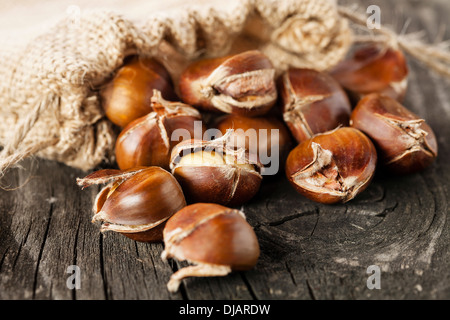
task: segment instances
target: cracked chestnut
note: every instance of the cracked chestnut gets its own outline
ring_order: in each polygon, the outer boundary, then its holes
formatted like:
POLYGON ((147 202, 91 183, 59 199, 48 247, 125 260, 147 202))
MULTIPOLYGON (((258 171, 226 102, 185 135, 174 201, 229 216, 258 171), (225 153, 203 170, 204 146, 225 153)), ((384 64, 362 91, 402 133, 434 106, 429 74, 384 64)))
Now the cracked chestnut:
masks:
POLYGON ((235 149, 227 145, 226 140, 229 138, 230 132, 220 138, 211 141, 195 140, 195 139, 184 141, 175 146, 172 151, 170 166, 172 173, 179 182, 189 203, 202 202, 214 203, 231 206, 238 206, 250 200, 258 191, 260 187, 262 179, 261 170, 261 165, 258 160, 254 161, 250 159, 248 151, 244 149, 235 149))
POLYGON ((402 174, 414 173, 422 170, 429 166, 435 159, 438 153, 438 147, 435 135, 432 129, 425 121, 402 105, 397 101, 391 98, 377 94, 372 94, 364 97, 358 104, 352 113, 351 120, 351 126, 362 131, 371 138, 378 150, 380 157, 380 162, 386 166, 391 172, 402 174))
POLYGON ((399 101, 403 101, 407 88, 408 67, 404 54, 399 50, 390 47, 375 45, 369 45, 356 50, 352 57, 338 64, 331 72, 332 76, 348 91, 353 101, 357 103, 365 94, 376 93, 383 94, 399 101))
POLYGON ((141 167, 128 170, 105 169, 94 172, 81 179, 77 179, 77 184, 83 188, 99 184, 107 184, 96 196, 93 208, 94 214, 92 222, 102 222, 101 231, 111 231, 118 232, 136 241, 149 242, 157 242, 163 239, 162 231, 167 220, 176 212, 185 206, 186 202, 181 188, 176 179, 167 171, 159 167, 141 167))
POLYGON ((160 91, 165 99, 172 100, 177 99, 170 76, 164 66, 154 59, 135 56, 129 58, 100 92, 102 102, 102 106, 108 119, 118 126, 123 128, 132 121, 145 115, 151 112, 150 103, 151 98, 155 89, 160 91))
POLYGON ((282 75, 280 83, 280 93, 282 100, 282 106, 283 118, 295 139, 300 143, 310 138, 316 134, 328 131, 338 127, 348 125, 351 112, 351 107, 350 102, 345 92, 336 80, 328 74, 314 70, 309 69, 291 68, 282 75))
POLYGON ((233 132, 229 139, 230 145, 236 148, 245 148, 252 154, 256 154, 261 162, 264 166, 273 165, 272 161, 284 162, 291 147, 291 138, 288 130, 283 122, 274 117, 245 117, 237 115, 226 115, 218 118, 213 127, 218 129, 224 135, 229 129, 233 129, 233 132), (263 161, 263 158, 267 158, 267 161, 263 161))
POLYGON ((377 155, 375 147, 369 138, 357 129, 346 127, 336 129, 325 133, 319 134, 310 139, 303 142, 291 151, 286 162, 286 176, 297 192, 314 201, 329 204, 347 202, 363 191, 369 184, 374 176, 377 160, 377 155))
POLYGON ((167 286, 170 292, 176 292, 183 279, 189 277, 201 277, 224 276, 233 271, 244 271, 253 268, 257 263, 260 253, 259 243, 252 227, 246 220, 245 215, 241 211, 210 203, 198 203, 187 206, 176 213, 168 220, 163 232, 165 248, 162 254, 162 259, 174 258, 178 260, 186 260, 193 264, 179 270, 171 276, 167 286))
POLYGON ((155 90, 150 104, 151 112, 144 116, 135 120, 123 129, 116 141, 115 148, 116 161, 120 169, 127 169, 139 166, 160 166, 165 169, 169 170, 170 153, 174 145, 178 143, 180 139, 190 139, 194 137, 196 129, 203 135, 205 128, 202 122, 202 116, 196 109, 188 105, 178 102, 170 102, 163 99, 160 92, 155 90), (171 137, 175 130, 183 130, 183 132, 177 131, 183 135, 171 137))
POLYGON ((180 76, 179 85, 180 96, 184 102, 207 111, 212 111, 228 113, 234 113, 249 116, 256 116, 264 114, 276 103, 277 93, 275 81, 275 70, 269 59, 263 54, 257 50, 253 50, 230 56, 212 59, 206 59, 195 62, 188 66, 180 76))

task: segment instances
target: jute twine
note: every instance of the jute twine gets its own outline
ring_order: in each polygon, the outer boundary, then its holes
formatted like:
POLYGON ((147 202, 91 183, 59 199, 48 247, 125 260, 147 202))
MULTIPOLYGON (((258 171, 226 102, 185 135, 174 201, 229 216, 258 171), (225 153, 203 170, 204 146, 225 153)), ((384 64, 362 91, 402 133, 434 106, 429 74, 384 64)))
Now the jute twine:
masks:
MULTIPOLYGON (((35 156, 58 161, 83 170, 90 170, 102 162, 112 160, 116 131, 110 122, 105 118, 98 95, 98 90, 122 64, 125 57, 131 53, 146 56, 154 56, 164 63, 176 82, 177 76, 188 62, 199 58, 217 56, 249 48, 258 48, 268 55, 279 73, 289 67, 306 67, 321 70, 330 69, 343 59, 353 42, 349 20, 360 24, 362 18, 353 12, 338 8, 333 0, 249 0, 237 1, 233 10, 225 11, 218 8, 197 8, 193 5, 175 17, 151 14, 144 21, 134 22, 116 13, 101 11, 86 12, 80 18, 77 25, 65 18, 44 34, 36 38, 20 51, 0 53, 0 145, 4 146, 0 154, 0 177, 10 168, 26 157, 35 156)), ((383 35, 402 45, 403 41, 384 29, 383 35)), ((424 48, 421 54, 428 54, 424 48)))

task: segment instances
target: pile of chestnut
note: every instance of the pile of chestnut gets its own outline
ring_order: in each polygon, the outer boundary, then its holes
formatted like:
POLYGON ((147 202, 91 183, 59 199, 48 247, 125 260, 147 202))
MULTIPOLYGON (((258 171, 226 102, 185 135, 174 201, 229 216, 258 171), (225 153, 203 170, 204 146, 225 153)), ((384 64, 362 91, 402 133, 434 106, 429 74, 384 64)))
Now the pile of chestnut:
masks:
POLYGON ((372 180, 377 167, 381 166, 398 174, 414 173, 429 166, 437 156, 436 136, 426 122, 402 105, 407 85, 408 68, 404 55, 397 49, 372 45, 355 50, 352 56, 327 73, 305 68, 292 68, 278 75, 269 59, 256 49, 225 57, 196 61, 189 65, 175 82, 163 65, 152 58, 129 57, 100 92, 105 114, 121 131, 116 141, 115 152, 118 169, 105 169, 94 172, 77 181, 82 188, 97 184, 106 184, 95 199, 93 221, 101 222, 101 229, 115 231, 137 241, 154 242, 163 240, 165 247, 162 257, 188 261, 194 265, 178 270, 171 278, 168 285, 170 291, 176 291, 182 279, 191 276, 223 276, 234 270, 248 270, 256 264, 260 251, 257 237, 242 212, 234 208, 252 199, 259 190, 267 163, 262 163, 257 155, 276 149, 287 178, 298 193, 314 201, 329 204, 349 201, 364 190, 372 180), (256 149, 251 147, 245 136, 239 136, 238 130, 277 130, 277 139, 259 137, 256 149), (221 132, 221 137, 203 138, 212 126, 221 132), (195 136, 196 131, 202 133, 201 137, 195 136))

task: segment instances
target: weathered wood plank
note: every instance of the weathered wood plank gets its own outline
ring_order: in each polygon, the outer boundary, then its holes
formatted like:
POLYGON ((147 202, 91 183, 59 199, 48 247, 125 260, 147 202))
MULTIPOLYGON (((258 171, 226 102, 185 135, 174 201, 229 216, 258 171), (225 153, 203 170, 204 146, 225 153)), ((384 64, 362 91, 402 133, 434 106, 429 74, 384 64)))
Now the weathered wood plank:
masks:
MULTIPOLYGON (((156 299, 425 299, 450 298, 450 230, 449 226, 450 172, 450 103, 449 82, 435 75, 416 62, 410 60, 411 74, 405 105, 428 121, 436 132, 440 150, 436 163, 422 173, 401 177, 392 176, 380 170, 367 190, 351 202, 340 205, 321 205, 301 197, 291 188, 283 174, 265 181, 257 197, 241 208, 254 228, 260 242, 261 256, 257 266, 249 272, 237 272, 223 278, 196 278, 184 280, 178 293, 172 294, 167 291, 166 284, 171 274, 187 263, 160 260, 163 244, 137 243, 119 234, 99 232, 97 225, 91 223, 91 207, 98 188, 93 187, 81 191, 75 184, 75 178, 87 174, 58 163, 42 160, 28 160, 23 163, 25 170, 13 170, 1 181, 16 186, 24 184, 22 188, 12 191, 0 191, 0 299, 156 299), (366 285, 368 276, 367 269, 371 264, 381 267, 381 290, 369 290, 366 285), (66 272, 69 265, 78 265, 81 273, 81 290, 70 290, 65 283, 70 275, 66 272)), ((448 1, 395 1, 395 11, 390 0, 360 0, 361 9, 376 3, 382 8, 382 20, 401 29, 408 17, 412 19, 408 31, 425 30, 428 38, 433 39, 440 29, 440 23, 447 22, 450 9, 448 1)), ((354 0, 339 1, 350 5, 354 0)), ((444 38, 450 38, 448 29, 444 38)))

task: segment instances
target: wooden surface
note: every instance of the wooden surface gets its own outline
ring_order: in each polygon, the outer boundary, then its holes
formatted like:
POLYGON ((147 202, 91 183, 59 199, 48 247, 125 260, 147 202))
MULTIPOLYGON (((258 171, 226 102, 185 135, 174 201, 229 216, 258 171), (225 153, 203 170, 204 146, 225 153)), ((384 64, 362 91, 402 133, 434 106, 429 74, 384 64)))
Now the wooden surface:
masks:
MULTIPOLYGON (((422 173, 401 177, 397 177, 378 172, 374 181, 365 192, 351 202, 341 205, 320 205, 301 197, 289 185, 283 175, 265 181, 257 197, 242 208, 260 240, 261 258, 252 271, 235 273, 223 278, 192 278, 184 281, 178 293, 170 294, 165 287, 172 272, 187 264, 173 261, 163 262, 160 257, 164 245, 139 243, 113 232, 101 234, 97 225, 91 223, 91 206, 98 189, 94 187, 82 191, 75 185, 75 179, 88 174, 55 162, 33 159, 22 163, 24 170, 12 170, 2 182, 15 186, 24 184, 22 188, 11 191, 0 191, 0 299, 320 299, 450 299, 450 230, 448 221, 450 192, 450 102, 449 83, 410 59, 409 63, 411 70, 409 88, 405 105, 428 121, 438 137, 439 157, 433 165, 422 173), (367 269, 372 264, 381 268, 381 289, 367 289, 367 269), (66 272, 69 265, 78 265, 81 273, 81 289, 69 290, 65 283, 71 274, 66 272)), ((448 22, 450 7, 448 1, 360 1, 361 9, 375 3, 382 8, 382 23, 390 23, 399 31, 407 18, 411 19, 408 31, 425 30, 429 39, 434 39, 443 24, 448 22)), ((448 30, 445 38, 450 39, 448 30)))

